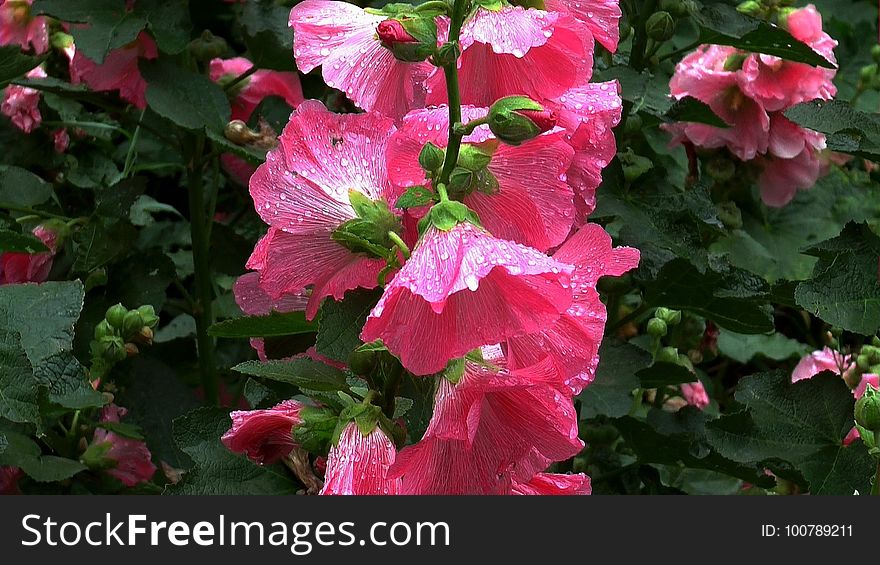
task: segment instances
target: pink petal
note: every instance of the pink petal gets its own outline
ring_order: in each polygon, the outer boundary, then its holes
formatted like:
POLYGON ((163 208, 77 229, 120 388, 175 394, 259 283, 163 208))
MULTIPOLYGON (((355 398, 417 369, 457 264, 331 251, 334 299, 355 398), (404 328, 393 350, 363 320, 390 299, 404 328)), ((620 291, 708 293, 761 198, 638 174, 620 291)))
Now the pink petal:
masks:
MULTIPOLYGON (((267 70, 258 70, 243 82, 243 87, 236 98, 232 102, 232 119, 248 120, 253 112, 264 99, 270 96, 277 96, 283 98, 288 105, 295 108, 304 100, 298 74, 291 72, 282 72, 267 70)), ((213 59, 210 63, 209 72, 212 80, 217 81, 226 76, 236 77, 249 70, 254 65, 251 61, 242 57, 228 59, 213 59)))
POLYGON ((324 485, 320 495, 395 495, 400 493, 400 480, 389 476, 388 469, 395 461, 396 447, 378 426, 367 436, 362 435, 355 423, 351 422, 343 429, 337 445, 331 447, 327 460, 327 467, 324 485))
POLYGON ((258 464, 271 464, 288 455, 295 446, 292 434, 292 428, 302 423, 300 412, 305 405, 293 400, 286 400, 270 409, 231 412, 232 427, 220 438, 224 445, 233 452, 244 454, 258 464))
POLYGON ((792 374, 792 382, 796 382, 801 380, 810 378, 824 371, 830 371, 839 375, 848 374, 853 370, 855 366, 850 355, 843 355, 827 347, 821 350, 817 350, 801 359, 792 374))
POLYGON ((273 311, 282 312, 304 311, 309 297, 304 293, 283 295, 275 301, 260 285, 260 274, 256 272, 249 272, 237 279, 233 287, 233 292, 237 303, 242 312, 250 316, 256 316, 267 315, 273 311))
POLYGON ((765 204, 772 207, 782 207, 793 199, 798 189, 809 189, 815 184, 822 172, 822 163, 815 152, 808 148, 792 159, 784 159, 772 158, 764 160, 764 168, 758 179, 762 199, 765 204))
POLYGON ((71 83, 76 84, 86 83, 93 91, 119 91, 120 97, 141 109, 146 108, 146 82, 139 73, 138 62, 140 58, 155 59, 158 55, 158 50, 154 40, 143 31, 132 44, 110 51, 102 63, 98 64, 77 51, 70 63, 71 83))
POLYGON ((568 475, 544 473, 538 473, 527 483, 514 483, 512 494, 523 495, 588 495, 592 493, 590 477, 584 474, 574 474, 568 475))
POLYGON ((49 47, 49 38, 46 18, 42 16, 33 17, 30 10, 31 0, 24 0, 26 7, 22 3, 0 2, 0 45, 18 45, 24 50, 31 50, 38 55, 45 53, 49 47))
POLYGON ((617 50, 619 39, 619 20, 622 15, 618 0, 545 0, 544 5, 548 11, 568 11, 587 26, 596 40, 612 53, 617 50))

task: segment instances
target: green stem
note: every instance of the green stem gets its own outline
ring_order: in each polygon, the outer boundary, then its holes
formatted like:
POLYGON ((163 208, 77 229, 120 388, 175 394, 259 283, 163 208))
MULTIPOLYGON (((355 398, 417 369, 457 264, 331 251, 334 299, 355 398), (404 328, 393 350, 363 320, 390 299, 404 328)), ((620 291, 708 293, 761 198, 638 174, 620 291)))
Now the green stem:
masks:
POLYGON ((61 220, 67 222, 72 220, 72 218, 65 216, 43 211, 35 210, 31 208, 27 207, 7 205, 0 202, 0 209, 4 209, 8 211, 37 216, 44 218, 51 218, 61 220))
POLYGON ((430 0, 421 4, 420 4, 415 7, 415 13, 423 12, 429 10, 437 10, 443 12, 448 12, 448 3, 444 0, 430 0))
POLYGON ((389 239, 397 246, 403 255, 405 259, 409 259, 411 255, 410 249, 397 233, 389 230, 388 235, 389 239))
POLYGON ((240 83, 248 78, 254 74, 258 69, 257 65, 254 65, 246 71, 237 76, 237 77, 225 85, 223 88, 226 92, 230 90, 240 83))
POLYGON ((213 322, 212 304, 213 300, 213 289, 210 242, 207 236, 206 215, 202 169, 199 163, 204 152, 205 140, 203 136, 199 136, 196 140, 187 176, 189 197, 191 235, 196 287, 194 315, 196 321, 198 356, 201 377, 206 401, 217 406, 219 399, 218 392, 218 380, 214 355, 214 341, 208 334, 208 329, 213 322))
POLYGON ((123 178, 127 178, 131 174, 134 161, 134 157, 141 130, 140 122, 142 122, 146 111, 146 107, 141 113, 138 124, 135 129, 134 133, 130 139, 130 145, 126 155, 124 167, 122 175, 123 178))
MULTIPOLYGON (((461 124, 461 104, 458 72, 457 58, 444 66, 444 74, 446 82, 449 112, 449 135, 444 165, 440 176, 439 183, 448 184, 449 178, 456 165, 463 136, 460 132, 456 132, 456 124, 461 124)), ((458 46, 461 30, 470 0, 455 0, 451 18, 448 43, 458 46)))
POLYGON ((641 71, 645 68, 646 51, 648 40, 646 25, 648 18, 656 11, 658 0, 645 0, 636 23, 634 40, 630 57, 630 66, 637 71, 641 71))
POLYGON ((677 56, 687 52, 691 51, 699 46, 701 42, 694 42, 684 47, 674 50, 668 53, 662 55, 658 57, 658 61, 663 61, 677 56))

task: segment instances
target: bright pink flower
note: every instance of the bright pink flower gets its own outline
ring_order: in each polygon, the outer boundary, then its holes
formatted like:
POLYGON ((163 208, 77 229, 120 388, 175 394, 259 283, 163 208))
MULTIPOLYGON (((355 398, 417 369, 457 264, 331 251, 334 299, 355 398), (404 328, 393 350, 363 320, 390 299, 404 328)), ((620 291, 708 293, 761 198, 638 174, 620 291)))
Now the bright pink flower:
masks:
MULTIPOLYGON (((231 119, 247 121, 253 112, 264 99, 270 96, 277 96, 283 98, 288 105, 295 109, 304 99, 300 82, 297 74, 292 72, 282 72, 267 70, 259 70, 235 87, 236 97, 231 103, 232 111, 231 119)), ((253 65, 251 61, 243 57, 228 59, 215 58, 210 63, 210 78, 215 82, 225 78, 231 80, 249 70, 253 65)))
MULTIPOLYGON (((39 103, 41 99, 41 92, 31 88, 12 84, 6 87, 0 107, 0 112, 8 117, 17 128, 28 134, 41 125, 42 117, 39 108, 39 103)), ((43 78, 47 76, 41 67, 36 67, 27 74, 27 78, 43 78)))
POLYGON ((619 38, 619 21, 622 15, 618 0, 544 0, 544 6, 547 11, 569 12, 579 21, 583 23, 588 27, 594 38, 613 54, 617 49, 619 38))
POLYGON ((57 250, 58 233, 41 225, 36 227, 32 234, 38 238, 49 248, 48 252, 32 254, 12 252, 0 253, 0 285, 33 282, 40 283, 45 281, 51 270, 55 254, 57 250))
POLYGON ((280 145, 269 153, 250 181, 250 192, 260 217, 271 226, 269 232, 257 245, 247 267, 261 273, 261 286, 273 299, 288 294, 297 294, 311 284, 312 291, 306 312, 310 319, 315 315, 323 298, 330 295, 339 301, 347 290, 359 287, 370 288, 377 286, 377 276, 385 265, 385 261, 356 254, 332 239, 332 233, 344 223, 357 217, 349 201, 349 190, 356 190, 374 200, 383 199, 390 188, 384 164, 386 146, 394 128, 392 121, 372 113, 339 115, 331 113, 318 102, 308 101, 301 104, 279 138, 280 145))
POLYGON ((45 53, 49 46, 49 39, 46 18, 42 16, 33 17, 31 13, 31 5, 34 0, 0 0, 0 46, 19 44, 23 50, 31 49, 37 54, 45 53))
POLYGON ((357 6, 345 2, 321 0, 306 0, 294 6, 289 17, 294 34, 294 53, 299 70, 306 74, 318 66, 322 66, 322 75, 327 85, 342 91, 356 104, 365 110, 371 110, 395 118, 402 117, 407 111, 424 105, 424 81, 433 68, 429 62, 408 63, 397 60, 390 49, 383 46, 377 35, 376 27, 387 17, 368 13, 357 6))
MULTIPOLYGON (((497 11, 478 8, 474 16, 463 24, 460 41, 462 52, 459 62, 461 103, 487 107, 500 98, 510 95, 524 95, 540 102, 556 98, 574 86, 588 82, 592 74, 594 44, 592 35, 587 27, 568 13, 550 12, 519 7, 504 7, 497 11)), ((428 81, 428 104, 442 104, 447 102, 444 74, 436 69, 428 81)), ((448 20, 442 17, 439 21, 438 33, 443 40, 448 33, 448 20)))
POLYGON ((376 32, 383 45, 387 47, 391 47, 396 44, 413 43, 418 43, 418 40, 409 33, 398 20, 392 19, 388 19, 378 23, 376 28, 376 32))
POLYGON ((393 495, 400 494, 400 480, 389 476, 388 471, 395 460, 396 449, 393 443, 378 426, 366 436, 362 434, 355 423, 351 422, 342 431, 338 443, 331 448, 328 456, 324 484, 320 495, 393 495))
MULTIPOLYGON (((564 132, 558 130, 515 146, 493 143, 481 146, 493 156, 488 168, 498 182, 498 191, 491 194, 475 191, 463 196, 462 201, 477 213, 487 230, 499 238, 506 239, 544 251, 561 243, 568 234, 574 220, 574 211, 572 190, 563 179, 574 152, 564 139, 564 132)), ((413 111, 402 120, 399 132, 393 136, 387 153, 389 176, 395 187, 395 199, 407 187, 426 183, 425 174, 418 164, 418 155, 426 141, 445 148, 448 134, 448 109, 444 107, 413 111)), ((464 141, 477 144, 493 138, 487 127, 481 126, 464 141)), ((462 113, 469 120, 485 117, 487 109, 465 106, 462 113)))
MULTIPOLYGON (((836 74, 836 69, 830 69, 792 62, 774 56, 761 54, 750 54, 743 63, 742 73, 746 79, 743 84, 744 91, 770 112, 783 110, 801 102, 808 101, 819 98, 827 100, 833 98, 837 91, 832 81, 836 74)), ((838 43, 822 30, 822 17, 812 4, 804 8, 793 12, 786 17, 786 25, 789 32, 797 39, 805 43, 832 63, 836 63, 833 51, 838 43)))
POLYGON ((119 91, 120 97, 140 109, 146 108, 146 82, 141 75, 138 65, 139 58, 154 59, 159 55, 155 41, 146 32, 142 32, 134 42, 108 53, 103 62, 99 64, 84 56, 81 51, 76 51, 70 63, 70 73, 72 84, 84 83, 97 92, 119 91))
POLYGON ((519 372, 505 369, 503 359, 491 359, 499 366, 489 367, 468 361, 460 381, 456 385, 440 377, 433 416, 421 441, 402 449, 392 470, 392 476, 401 476, 403 494, 510 494, 517 484, 526 485, 552 462, 574 457, 584 446, 578 438, 577 414, 570 398, 553 386, 553 369, 548 362, 519 372))
MULTIPOLYGON (((131 487, 150 480, 155 472, 157 467, 151 462, 151 454, 146 445, 143 441, 127 438, 102 428, 97 428, 94 433, 92 444, 110 443, 110 449, 106 452, 105 457, 114 461, 116 466, 107 470, 107 474, 117 479, 127 486, 131 487)), ((102 409, 100 421, 118 423, 128 411, 124 408, 111 404, 102 409)))
POLYGON ((232 426, 221 438, 222 443, 233 452, 242 453, 258 464, 271 464, 288 455, 296 445, 292 435, 292 428, 302 423, 300 413, 305 405, 293 400, 286 400, 270 409, 231 412, 232 426))
POLYGON ((417 375, 433 374, 444 368, 450 359, 463 356, 476 347, 497 342, 513 336, 534 332, 556 321, 571 304, 572 292, 568 282, 573 267, 550 258, 530 248, 493 237, 480 228, 464 222, 447 232, 429 226, 410 258, 386 288, 382 297, 370 314, 360 337, 366 343, 381 338, 388 349, 397 356, 408 370, 417 375))
POLYGON ((0 466, 0 495, 13 495, 20 494, 18 483, 19 480, 24 474, 20 468, 9 466, 0 466))
POLYGON ((514 483, 512 493, 518 495, 588 495, 592 493, 590 477, 584 474, 561 474, 537 473, 528 483, 514 483))
POLYGON ((701 410, 702 410, 710 404, 710 400, 703 384, 699 380, 692 383, 682 383, 680 386, 683 397, 688 404, 696 407, 701 410))
POLYGON ((853 391, 853 393, 856 399, 860 399, 865 393, 869 384, 876 389, 880 389, 880 375, 867 373, 862 375, 860 383, 853 391))
POLYGON ((792 382, 796 382, 801 380, 810 378, 824 371, 830 371, 843 377, 849 377, 855 369, 855 365, 850 355, 844 355, 825 346, 822 350, 818 350, 802 358, 795 368, 792 374, 792 382))

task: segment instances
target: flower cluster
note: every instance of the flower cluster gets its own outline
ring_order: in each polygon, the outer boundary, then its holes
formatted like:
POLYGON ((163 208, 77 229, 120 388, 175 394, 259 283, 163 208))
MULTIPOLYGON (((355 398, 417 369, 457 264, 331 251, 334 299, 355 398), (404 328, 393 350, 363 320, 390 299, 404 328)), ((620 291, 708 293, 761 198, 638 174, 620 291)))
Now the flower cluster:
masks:
MULTIPOLYGON (((638 250, 614 247, 604 228, 587 222, 603 169, 616 153, 612 129, 620 120, 622 106, 616 82, 590 83, 595 42, 615 51, 620 10, 616 0, 554 1, 541 10, 502 3, 490 6, 463 1, 364 10, 342 1, 305 0, 291 11, 296 65, 305 73, 319 67, 327 84, 340 90, 365 113, 337 115, 315 100, 299 103, 274 148, 249 180, 256 211, 269 227, 246 264, 253 272, 241 278, 234 289, 245 313, 300 310, 315 320, 325 300, 341 301, 353 289, 384 289, 359 334, 370 355, 380 355, 408 378, 434 384, 434 413, 423 436, 405 439, 407 432, 392 418, 397 380, 383 373, 384 384, 335 414, 329 406, 289 400, 269 409, 237 412, 223 443, 261 464, 281 460, 290 466, 317 413, 331 413, 336 427, 330 438, 322 494, 589 494, 589 476, 546 473, 552 463, 569 459, 581 451, 573 399, 594 377, 607 313, 595 287, 601 276, 618 276, 638 265, 638 250)), ((369 379, 375 369, 351 362, 350 372, 369 379)), ((253 341, 264 360, 262 341, 253 341)))
MULTIPOLYGON (((799 103, 816 99, 829 100, 836 94, 836 88, 832 82, 837 70, 792 62, 770 55, 744 52, 732 47, 717 45, 702 45, 678 64, 670 83, 671 95, 677 99, 692 97, 710 106, 713 111, 731 127, 723 129, 699 123, 676 124, 669 127, 677 141, 687 141, 699 147, 711 149, 725 147, 739 160, 756 162, 760 172, 758 180, 763 201, 769 206, 778 207, 786 205, 800 189, 810 189, 823 172, 823 163, 818 153, 825 148, 825 138, 822 134, 797 126, 783 115, 785 110, 799 103)), ((803 8, 790 10, 781 15, 778 23, 796 39, 806 44, 832 64, 836 63, 833 51, 838 43, 822 30, 822 17, 813 5, 803 8)))

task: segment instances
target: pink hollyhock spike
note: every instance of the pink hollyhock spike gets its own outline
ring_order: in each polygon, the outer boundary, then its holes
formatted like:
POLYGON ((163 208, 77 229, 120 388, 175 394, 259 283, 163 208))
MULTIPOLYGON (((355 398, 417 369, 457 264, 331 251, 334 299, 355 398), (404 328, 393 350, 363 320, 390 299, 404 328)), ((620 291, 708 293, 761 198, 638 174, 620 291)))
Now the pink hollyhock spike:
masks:
POLYGON ((365 343, 381 338, 388 349, 397 356, 408 370, 417 375, 428 375, 442 370, 450 359, 462 356, 481 345, 532 332, 556 321, 570 305, 572 293, 568 280, 573 268, 525 246, 494 238, 482 229, 464 222, 447 231, 429 227, 403 268, 386 287, 383 295, 370 314, 360 337, 365 343))
POLYGON ((51 270, 58 243, 58 234, 53 230, 41 225, 36 227, 32 233, 38 238, 49 248, 48 252, 32 254, 12 252, 0 253, 0 285, 33 282, 40 283, 46 280, 51 270))
POLYGON ((241 411, 231 411, 232 426, 221 438, 222 443, 231 451, 243 454, 258 464, 270 464, 278 461, 289 454, 296 445, 292 435, 292 428, 302 423, 300 413, 305 405, 294 400, 286 400, 270 409, 241 411))
POLYGON ((855 365, 850 355, 844 355, 825 346, 822 350, 818 350, 802 358, 795 368, 792 374, 792 382, 796 382, 801 380, 810 378, 824 371, 830 371, 843 377, 848 378, 855 369, 855 365))
MULTIPOLYGON (((151 454, 146 445, 143 441, 127 438, 102 428, 96 428, 92 442, 93 445, 109 442, 111 447, 104 456, 116 462, 114 467, 107 470, 107 474, 117 479, 127 486, 131 487, 150 480, 155 472, 157 467, 151 462, 151 454)), ((102 409, 100 421, 118 423, 128 411, 124 408, 111 404, 102 409)))
POLYGON ((45 53, 49 47, 49 38, 46 18, 42 16, 32 16, 31 7, 33 0, 6 0, 0 2, 0 46, 11 45, 19 45, 24 50, 32 50, 37 55, 45 53))
POLYGON ((266 161, 250 179, 250 192, 260 217, 271 226, 269 233, 258 243, 247 267, 261 272, 261 287, 273 298, 300 292, 310 284, 313 288, 306 312, 310 319, 315 315, 322 299, 328 295, 340 300, 346 291, 359 287, 372 288, 377 285, 377 275, 384 266, 384 261, 353 253, 332 239, 332 233, 344 223, 357 217, 349 201, 349 190, 357 190, 373 200, 384 199, 390 188, 384 164, 384 156, 389 138, 395 130, 391 120, 372 113, 339 115, 329 112, 320 102, 306 101, 299 106, 279 139, 279 146, 268 154, 266 161))
MULTIPOLYGON (((564 138, 564 132, 559 130, 537 137, 518 146, 500 144, 492 150, 492 159, 488 168, 498 182, 498 191, 492 195, 475 191, 463 197, 462 201, 477 213, 487 230, 495 236, 545 251, 560 244, 568 234, 574 221, 574 208, 572 190, 563 179, 574 152, 564 138)), ((389 176, 395 187, 393 200, 408 187, 426 183, 425 174, 418 164, 418 155, 426 141, 445 148, 448 134, 448 109, 441 107, 410 112, 402 121, 399 132, 392 137, 387 154, 389 176)), ((478 126, 476 130, 465 139, 465 143, 479 143, 494 138, 486 126, 478 126)), ((486 116, 487 109, 464 106, 462 118, 469 121, 486 116)))
MULTIPOLYGON (((0 105, 0 113, 8 117, 17 128, 27 134, 39 127, 42 122, 42 116, 39 109, 39 103, 41 99, 41 92, 32 88, 16 85, 8 85, 4 91, 3 99, 0 105)), ((37 67, 26 74, 27 78, 46 78, 46 73, 41 67, 37 67)))
POLYGON ((392 470, 392 476, 401 476, 403 494, 509 494, 517 483, 527 483, 552 462, 567 459, 575 455, 584 447, 577 437, 577 417, 571 400, 552 384, 552 370, 547 363, 522 371, 509 371, 503 365, 503 359, 498 359, 499 367, 488 367, 467 361, 464 374, 457 385, 440 377, 433 416, 421 441, 402 449, 392 470))
MULTIPOLYGON (((497 11, 480 8, 462 27, 460 44, 463 52, 459 61, 461 103, 488 107, 498 99, 510 95, 524 95, 541 102, 555 98, 574 86, 588 82, 592 74, 593 38, 587 27, 569 14, 516 7, 505 7, 497 11)), ((429 105, 446 103, 445 77, 436 69, 427 82, 429 105)), ((448 34, 448 20, 442 17, 438 22, 438 34, 442 41, 448 34)))
POLYGON ((699 380, 692 383, 682 383, 680 386, 683 397, 688 404, 696 407, 701 410, 705 408, 710 404, 710 400, 703 384, 699 380))
POLYGON ((584 474, 563 474, 537 473, 528 483, 514 483, 512 493, 518 495, 588 495, 592 493, 590 477, 584 474))
POLYGON ((573 264, 575 268, 571 276, 572 304, 560 319, 537 332, 511 338, 506 341, 505 346, 510 367, 514 369, 532 366, 547 357, 552 361, 560 377, 560 388, 575 396, 593 380, 598 362, 598 351, 604 332, 606 309, 594 287, 601 276, 619 276, 638 266, 640 255, 637 249, 626 247, 613 247, 611 238, 602 227, 596 224, 587 224, 573 235, 554 253, 553 258, 564 263, 573 264))
POLYGON ((22 494, 18 486, 18 482, 24 475, 23 471, 20 468, 11 466, 0 466, 0 495, 11 495, 22 494))
POLYGON ((290 16, 290 24, 294 32, 294 53, 299 70, 306 74, 318 66, 322 66, 322 75, 327 85, 342 91, 357 105, 365 110, 378 112, 394 118, 402 117, 407 111, 424 105, 424 82, 433 67, 430 63, 408 63, 397 60, 391 51, 383 46, 377 34, 377 27, 387 17, 367 13, 359 7, 345 2, 321 0, 306 0, 293 7, 290 16))
MULTIPOLYGON (((245 121, 249 120, 253 112, 264 99, 270 96, 277 96, 283 98, 288 105, 295 109, 304 99, 300 82, 297 74, 292 72, 283 72, 267 70, 259 70, 240 83, 237 95, 231 104, 232 110, 231 118, 245 121)), ((254 65, 251 61, 243 57, 228 59, 214 58, 210 63, 209 71, 211 80, 218 81, 225 77, 234 78, 249 70, 254 65)))
POLYGON ((579 21, 583 23, 588 27, 594 38, 613 54, 617 50, 619 39, 619 21, 622 15, 618 0, 544 0, 544 6, 548 11, 569 12, 579 21))
POLYGON ((151 60, 157 58, 158 50, 155 42, 149 34, 141 32, 135 41, 123 47, 110 51, 105 58, 103 63, 98 64, 85 56, 80 51, 76 51, 70 63, 71 83, 76 84, 84 83, 97 92, 119 91, 120 97, 140 109, 146 108, 146 82, 141 75, 137 64, 140 58, 151 60))
POLYGON ((327 461, 324 486, 319 494, 324 495, 393 495, 400 494, 400 480, 389 476, 388 471, 394 462, 397 453, 394 444, 378 426, 365 437, 354 422, 350 422, 341 433, 338 443, 330 449, 327 461))

